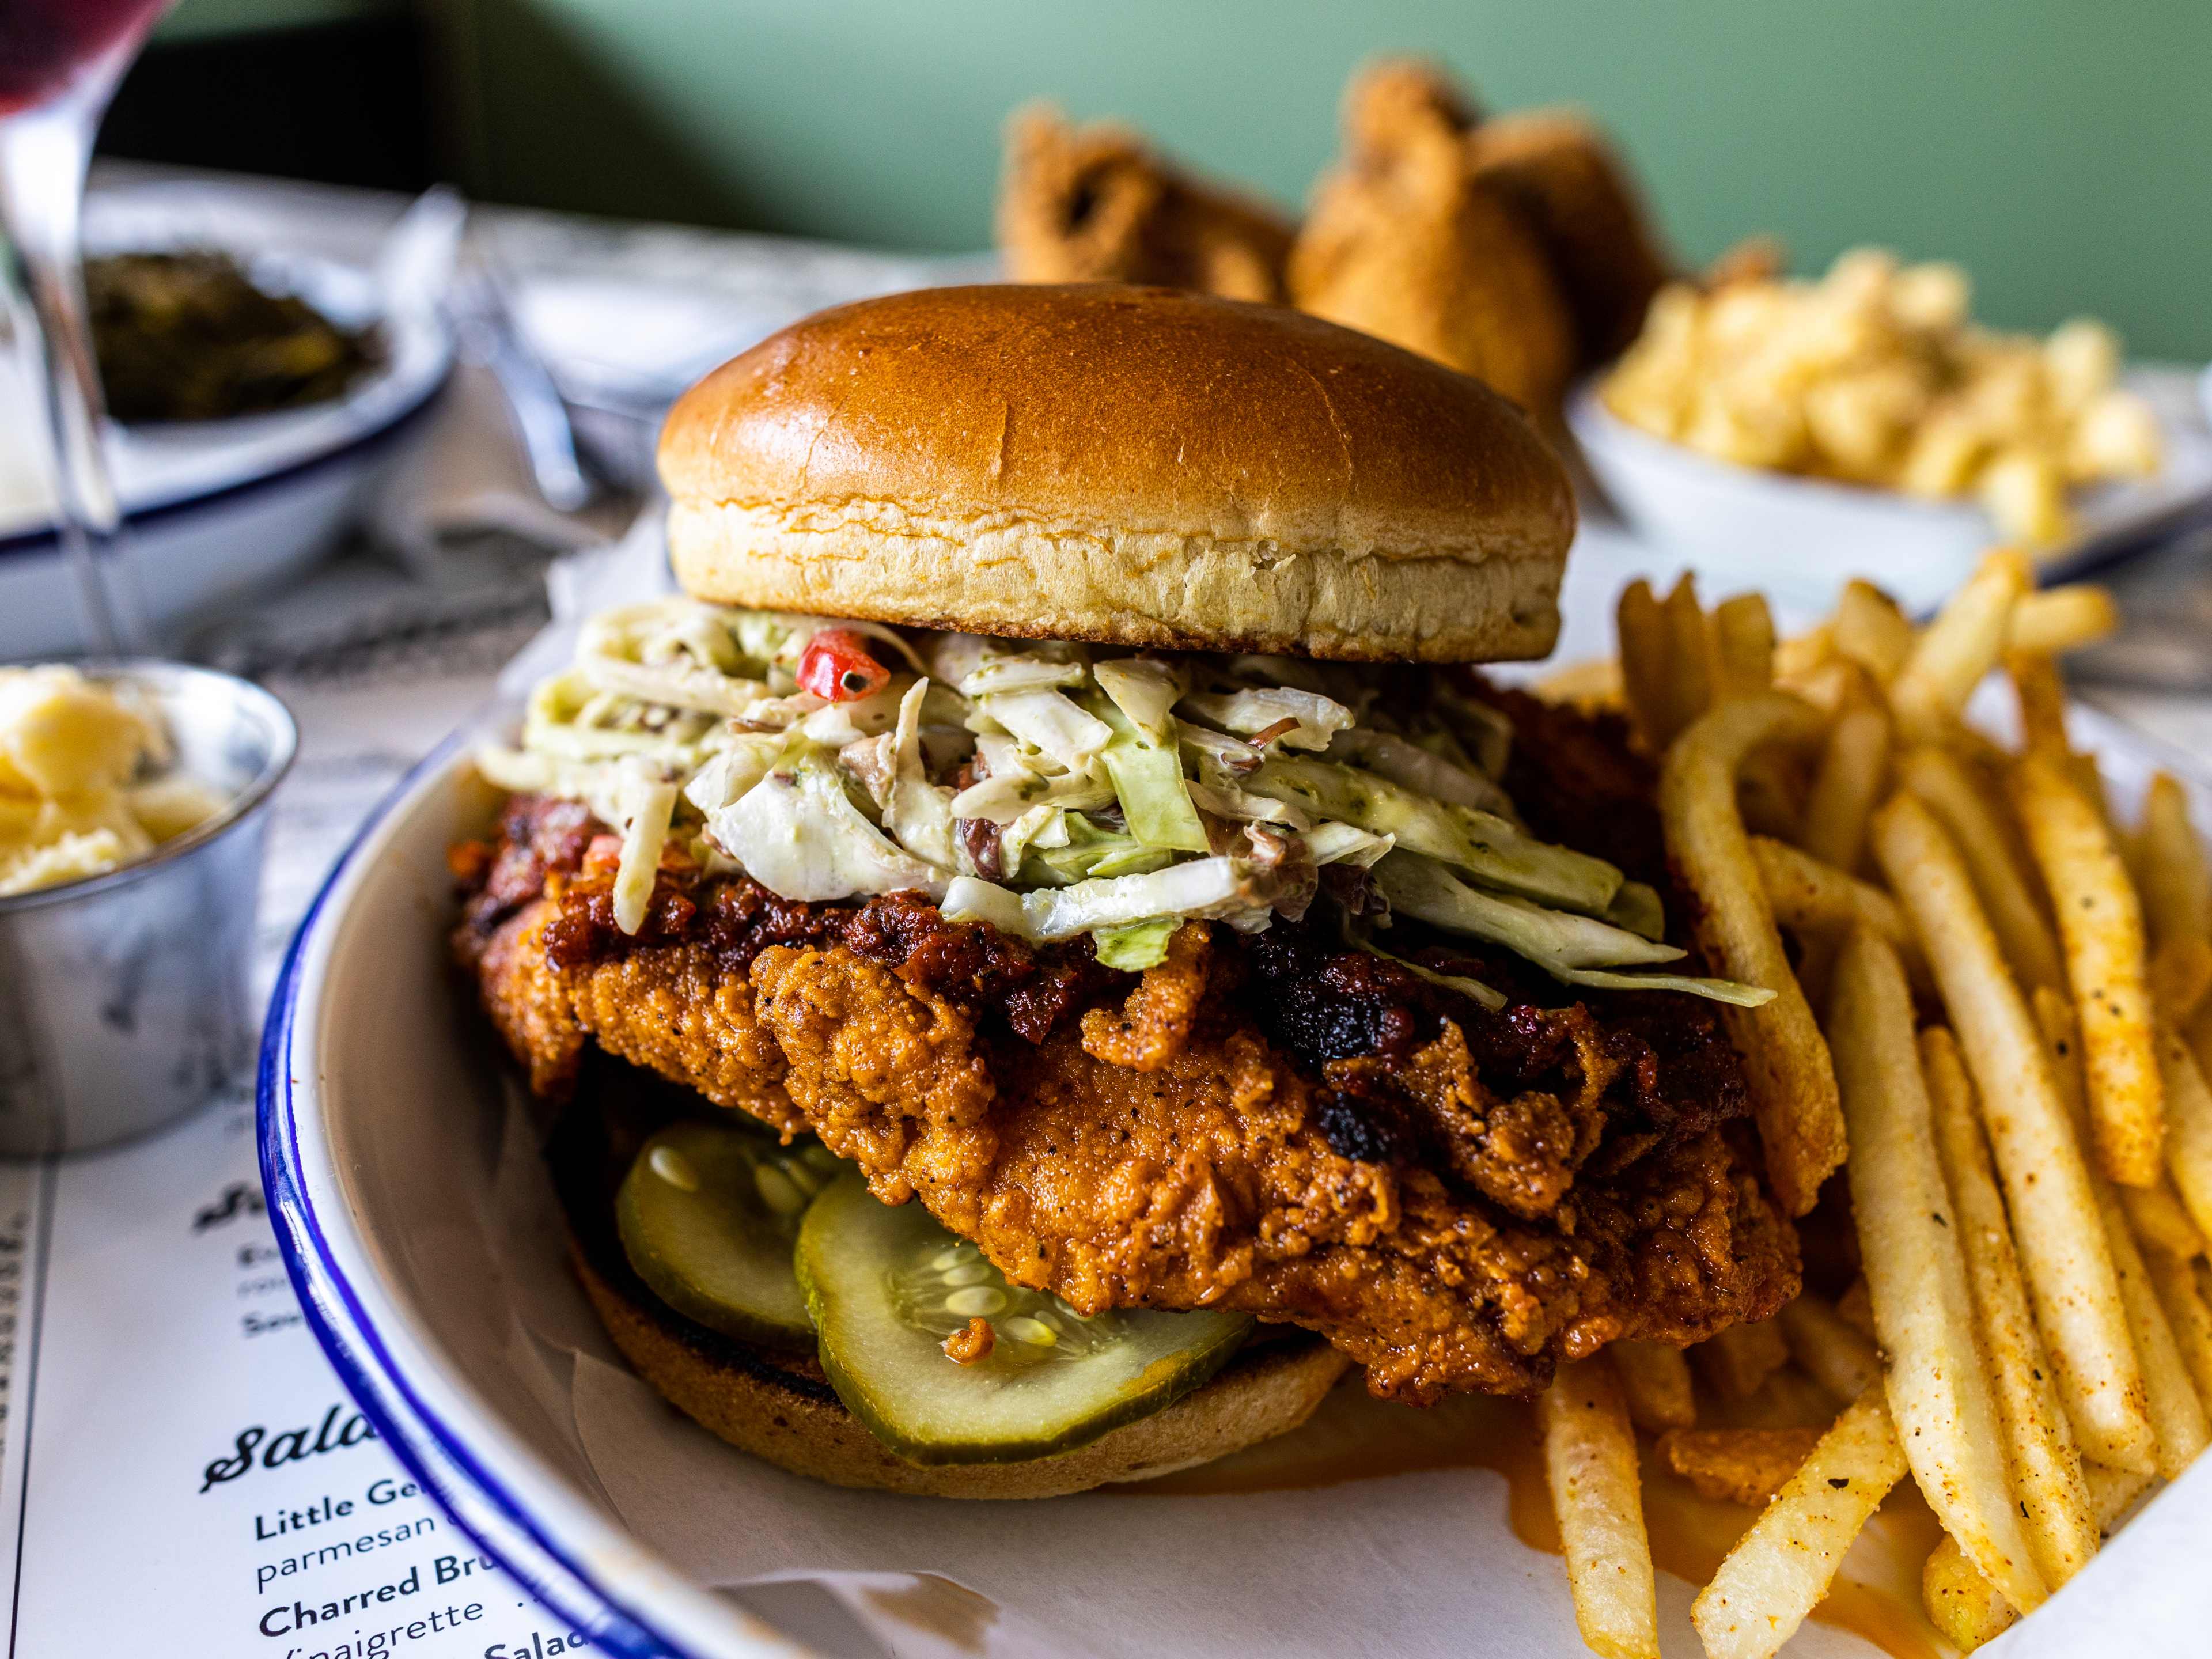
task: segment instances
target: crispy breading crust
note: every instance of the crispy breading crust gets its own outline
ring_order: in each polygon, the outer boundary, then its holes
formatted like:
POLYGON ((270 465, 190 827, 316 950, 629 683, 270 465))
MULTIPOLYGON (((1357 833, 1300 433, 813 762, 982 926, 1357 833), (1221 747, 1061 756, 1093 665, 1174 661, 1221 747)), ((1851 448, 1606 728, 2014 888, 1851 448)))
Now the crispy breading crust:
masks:
POLYGON ((1077 129, 1048 105, 1030 105, 1008 123, 1006 165, 998 207, 998 233, 1013 281, 1052 283, 1103 280, 1180 287, 1241 301, 1279 301, 1284 296, 1283 270, 1293 234, 1288 222, 1267 205, 1245 196, 1192 179, 1159 159, 1136 133, 1103 121, 1077 129))
MULTIPOLYGON (((976 1241, 1004 1273, 1091 1312, 1113 1305, 1234 1306, 1317 1330, 1364 1365, 1375 1391, 1425 1401, 1450 1389, 1524 1393, 1542 1387, 1556 1358, 1577 1357, 1616 1337, 1686 1342, 1771 1311, 1796 1286, 1795 1237, 1765 1197, 1740 1129, 1713 1127, 1638 1159, 1604 1183, 1572 1182, 1595 1138, 1589 1111, 1540 1094, 1498 1101, 1475 1082, 1455 1025, 1417 1055, 1412 1074, 1458 1111, 1474 1185, 1502 1201, 1489 1211, 1430 1171, 1344 1156, 1324 1131, 1325 1097, 1221 998, 1202 999, 1206 951, 1195 928, 1115 1013, 1099 1008, 1036 1043, 984 1035, 967 1012, 847 946, 766 949, 744 969, 714 969, 698 945, 657 945, 554 975, 520 949, 486 950, 477 961, 486 1006, 536 1077, 559 1085, 586 1035, 611 1052, 791 1132, 811 1128, 890 1203, 917 1197, 949 1228, 976 1241)), ((545 899, 501 929, 517 941, 544 939, 545 899)))
MULTIPOLYGON (((665 865, 641 930, 624 935, 611 920, 613 837, 563 804, 525 796, 509 803, 498 842, 456 849, 466 902, 455 942, 500 1030, 546 1092, 568 1088, 587 1042, 792 1133, 811 1129, 892 1203, 916 1198, 1014 1278, 1084 1307, 1229 1305, 1315 1329, 1364 1365, 1376 1391, 1425 1401, 1449 1389, 1533 1392, 1555 1365, 1619 1337, 1685 1343, 1774 1311, 1798 1285, 1797 1237, 1765 1190, 1739 1060, 1706 1005, 1663 993, 1592 994, 1563 1005, 1555 984, 1510 957, 1439 963, 1505 988, 1510 1006, 1497 1014, 1343 942, 1310 918, 1248 937, 1216 924, 1187 924, 1160 964, 1137 979, 1102 968, 1083 946, 1036 951, 980 923, 952 923, 914 893, 844 907, 784 902, 741 878, 707 880, 684 860, 665 865)), ((1586 844, 1642 879, 1668 879, 1648 771, 1610 726, 1469 681, 1521 733, 1503 780, 1535 834, 1586 844)))
POLYGON ((1449 84, 1416 66, 1385 62, 1356 77, 1345 97, 1345 160, 1323 180, 1291 255, 1287 275, 1292 300, 1299 308, 1413 349, 1486 382, 1527 410, 1542 429, 1558 431, 1561 402, 1577 349, 1572 326, 1535 228, 1510 190, 1474 168, 1449 84))

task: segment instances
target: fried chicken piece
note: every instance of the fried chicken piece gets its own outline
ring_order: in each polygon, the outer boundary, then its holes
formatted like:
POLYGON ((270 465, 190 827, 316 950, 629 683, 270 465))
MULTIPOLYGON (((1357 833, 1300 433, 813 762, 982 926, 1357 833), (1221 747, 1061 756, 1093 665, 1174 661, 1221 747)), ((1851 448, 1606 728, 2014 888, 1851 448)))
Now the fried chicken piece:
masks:
POLYGON ((752 966, 760 1016, 785 1054, 791 1098, 833 1152, 858 1164, 886 1202, 914 1195, 1017 1282, 1056 1293, 1085 1313, 1115 1306, 1235 1307, 1317 1330, 1364 1365, 1375 1391, 1425 1402, 1450 1389, 1527 1393, 1544 1386, 1556 1358, 1577 1358, 1619 1336, 1680 1342, 1771 1310, 1796 1288, 1793 1238, 1726 1133, 1712 1129, 1640 1164, 1614 1188, 1576 1194, 1572 1227, 1506 1225, 1454 1195, 1434 1174, 1343 1156, 1322 1129, 1322 1097, 1255 1032, 1231 1021, 1203 1020, 1188 1043, 1145 1072, 1099 1061, 1066 1030, 1038 1044, 988 1042, 938 999, 916 993, 895 972, 844 947, 766 951, 752 966))
MULTIPOLYGON (((1193 923, 1174 935, 1166 960, 1135 981, 1099 966, 1087 941, 1034 947, 981 923, 948 921, 920 894, 888 894, 854 906, 784 901, 742 877, 708 878, 687 860, 665 862, 637 933, 614 926, 603 827, 560 804, 517 798, 497 842, 455 849, 465 899, 454 942, 501 1031, 545 1091, 566 1088, 587 1042, 791 1133, 811 1128, 890 1203, 915 1198, 1018 1282, 1054 1291, 1081 1308, 1226 1306, 1316 1330, 1364 1365, 1376 1391, 1425 1401, 1452 1389, 1532 1393, 1554 1367, 1620 1337, 1686 1344, 1775 1311, 1799 1285, 1796 1235, 1765 1188, 1741 1063, 1708 1005, 1664 993, 1565 993, 1535 968, 1401 921, 1395 948, 1434 970, 1481 978, 1509 1000, 1496 1013, 1377 956, 1346 949, 1327 921, 1283 919, 1259 935, 1193 923)), ((1468 679, 1462 688, 1508 712, 1516 732, 1504 779, 1537 834, 1576 829, 1636 878, 1668 883, 1648 766, 1626 749, 1620 722, 1593 722, 1468 679)))
POLYGON ((1534 229, 1573 321, 1578 368, 1588 369, 1612 361, 1638 337, 1651 298, 1671 276, 1671 263, 1662 252, 1639 192, 1620 158, 1595 127, 1570 110, 1536 110, 1496 117, 1474 128, 1468 138, 1475 173, 1504 185, 1534 229))
POLYGON ((1283 271, 1293 234, 1291 225, 1265 204, 1191 178, 1156 155, 1136 133, 1114 123, 1097 123, 1078 129, 1051 107, 1036 104, 1019 112, 1011 119, 997 217, 998 236, 1011 277, 1018 282, 1119 281, 1183 288, 1234 299, 1274 302, 1285 298, 1283 271))
MULTIPOLYGON (((1741 1127, 1701 1127, 1653 1152, 1650 1131, 1636 1133, 1626 1171, 1587 1182, 1619 1063, 1595 1065, 1571 1098, 1540 1088, 1504 1097, 1482 1084, 1465 1035, 1452 1023, 1411 1057, 1407 1089, 1452 1120, 1449 1169, 1499 1205, 1494 1211, 1362 1138, 1342 1095, 1308 1080, 1238 1012, 1232 975, 1210 971, 1203 927, 1133 991, 1119 1017, 1100 1008, 1036 1042, 988 1035, 955 1003, 848 946, 770 947, 736 970, 697 943, 652 945, 571 968, 530 969, 523 940, 542 941, 559 901, 547 899, 512 920, 511 945, 476 955, 487 1006, 534 1077, 564 1087, 585 1040, 791 1133, 811 1128, 888 1203, 915 1198, 1018 1282, 1058 1293, 1079 1308, 1229 1306, 1316 1329, 1364 1364, 1375 1391, 1426 1401, 1451 1389, 1525 1393, 1543 1386, 1556 1358, 1580 1357, 1617 1336, 1686 1343, 1771 1310, 1796 1287, 1794 1236, 1761 1188, 1741 1127), (1121 1065, 1090 1053, 1103 1029, 1109 1053, 1138 1033, 1121 1065)), ((1584 1036, 1558 1040, 1583 1062, 1603 1058, 1587 1016, 1584 1036)))
POLYGON ((574 1087, 586 1036, 575 1014, 565 979, 546 960, 544 930, 559 914, 557 903, 541 898, 503 922, 483 940, 464 933, 457 943, 457 952, 476 974, 486 1012, 508 1048, 525 1066, 533 1093, 553 1098, 565 1097, 574 1087))
POLYGON ((679 1079, 718 1106, 747 1113, 788 1136, 805 1132, 807 1124, 784 1090, 785 1062, 777 1043, 757 1018, 753 993, 744 975, 724 973, 710 951, 697 945, 668 945, 567 974, 575 1023, 611 1054, 661 1076, 679 1079))
POLYGON ((1486 119, 1462 88, 1439 64, 1421 58, 1402 58, 1379 59, 1362 67, 1347 88, 1342 114, 1347 151, 1355 155, 1389 155, 1442 128, 1462 140, 1486 119))
POLYGON ((1323 180, 1291 254, 1288 274, 1291 299, 1300 308, 1413 349, 1486 381, 1552 430, 1559 428, 1560 401, 1576 355, 1572 328, 1534 228, 1507 186, 1477 172, 1468 155, 1468 115, 1441 77, 1417 65, 1387 62, 1363 72, 1349 88, 1344 112, 1346 159, 1323 180))
POLYGON ((789 1135, 805 1132, 806 1125, 784 1091, 782 1054, 755 1018, 752 994, 744 976, 725 974, 709 951, 697 945, 672 945, 566 971, 549 960, 547 936, 563 914, 561 899, 552 895, 530 903, 480 942, 465 928, 456 937, 457 953, 476 975, 483 1006, 509 1048, 526 1066, 534 1093, 564 1099, 574 1089, 585 1042, 592 1037, 616 1056, 663 1076, 680 1079, 717 1105, 747 1113, 789 1135))
POLYGON ((1212 954, 1210 928, 1203 923, 1185 922, 1170 939, 1166 961, 1144 973, 1137 988, 1127 998, 1119 1016, 1102 1008, 1085 1012, 1081 1022, 1082 1046, 1087 1054, 1106 1064, 1140 1071, 1155 1071, 1180 1052, 1188 1041, 1207 986, 1212 954))

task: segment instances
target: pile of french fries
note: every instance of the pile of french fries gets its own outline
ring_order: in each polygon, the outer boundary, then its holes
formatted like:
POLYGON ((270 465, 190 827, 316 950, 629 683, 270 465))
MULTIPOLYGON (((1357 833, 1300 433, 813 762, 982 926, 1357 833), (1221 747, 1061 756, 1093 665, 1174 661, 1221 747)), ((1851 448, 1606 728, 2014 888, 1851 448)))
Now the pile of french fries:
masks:
POLYGON ((1712 1659, 1768 1659, 1826 1595, 1845 1550, 1890 1490, 1910 1474, 1944 1528, 1922 1583, 1930 1621, 1962 1650, 1987 1642, 2075 1576, 2154 1484, 2175 1479, 2206 1445, 2212 1393, 2212 876, 2177 781, 2159 776, 2135 825, 2116 822, 2094 759, 2069 745, 2057 659, 2114 626, 2110 596, 2086 585, 2037 592, 2025 556, 1999 550, 1923 628, 1872 586, 1855 582, 1825 623, 1778 645, 1763 601, 1747 596, 1704 610, 1687 577, 1663 599, 1639 581, 1620 600, 1619 663, 1568 672, 1551 694, 1621 708, 1660 767, 1660 807, 1712 970, 1777 990, 1763 1008, 1729 1011, 1778 1200, 1803 1216, 1836 1172, 1847 1185, 1863 1275, 1836 1304, 1808 1291, 1767 1324, 1740 1326, 1690 1352, 1622 1342, 1561 1372, 1539 1417, 1580 1628, 1598 1653, 1656 1659, 1653 1572, 1638 1497, 1638 1428, 1658 1434, 1657 1455, 1708 1495, 1765 1505, 1693 1605, 1693 1621, 1712 1659), (1826 1429, 1699 1426, 1701 1398, 1736 1399, 1794 1373, 1836 1413, 1826 1429), (2008 676, 2020 704, 2021 741, 2007 750, 1964 723, 1968 698, 1993 671, 2008 676))

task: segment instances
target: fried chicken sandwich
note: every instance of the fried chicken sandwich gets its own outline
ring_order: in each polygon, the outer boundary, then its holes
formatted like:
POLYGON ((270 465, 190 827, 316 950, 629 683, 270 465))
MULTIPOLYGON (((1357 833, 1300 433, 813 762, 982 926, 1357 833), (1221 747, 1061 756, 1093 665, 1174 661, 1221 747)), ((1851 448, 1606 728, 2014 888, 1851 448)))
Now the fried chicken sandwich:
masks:
POLYGON ((678 402, 659 448, 679 597, 644 601, 591 621, 569 668, 537 690, 516 743, 478 761, 508 798, 490 838, 457 848, 459 956, 536 1091, 566 1105, 550 1150, 580 1276, 615 1342, 643 1377, 718 1435, 787 1468, 842 1484, 962 1496, 1042 1496, 1187 1467, 1296 1426, 1350 1365, 1375 1393, 1421 1404, 1457 1389, 1532 1395, 1559 1364, 1620 1339, 1683 1345, 1774 1311, 1797 1288, 1797 1242, 1766 1185, 1741 1062, 1714 1010, 1765 994, 1700 974, 1639 761, 1618 727, 1495 687, 1463 665, 1547 652, 1574 507, 1561 467, 1510 404, 1444 366, 1310 316, 1166 289, 1092 285, 927 290, 821 313, 724 365, 678 402))

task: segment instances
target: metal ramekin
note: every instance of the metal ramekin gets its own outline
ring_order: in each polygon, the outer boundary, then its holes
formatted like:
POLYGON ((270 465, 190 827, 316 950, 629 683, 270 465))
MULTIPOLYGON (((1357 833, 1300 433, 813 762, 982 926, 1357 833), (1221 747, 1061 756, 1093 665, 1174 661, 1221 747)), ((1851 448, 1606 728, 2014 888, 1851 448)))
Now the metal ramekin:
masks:
POLYGON ((83 1151, 146 1133, 207 1103, 223 1086, 248 1074, 258 1018, 251 991, 257 895, 271 794, 295 757, 297 729, 281 702, 257 686, 221 673, 155 660, 128 660, 86 665, 88 678, 130 682, 150 693, 167 724, 179 767, 229 798, 222 812, 138 860, 106 873, 0 900, 0 1157, 83 1151))

